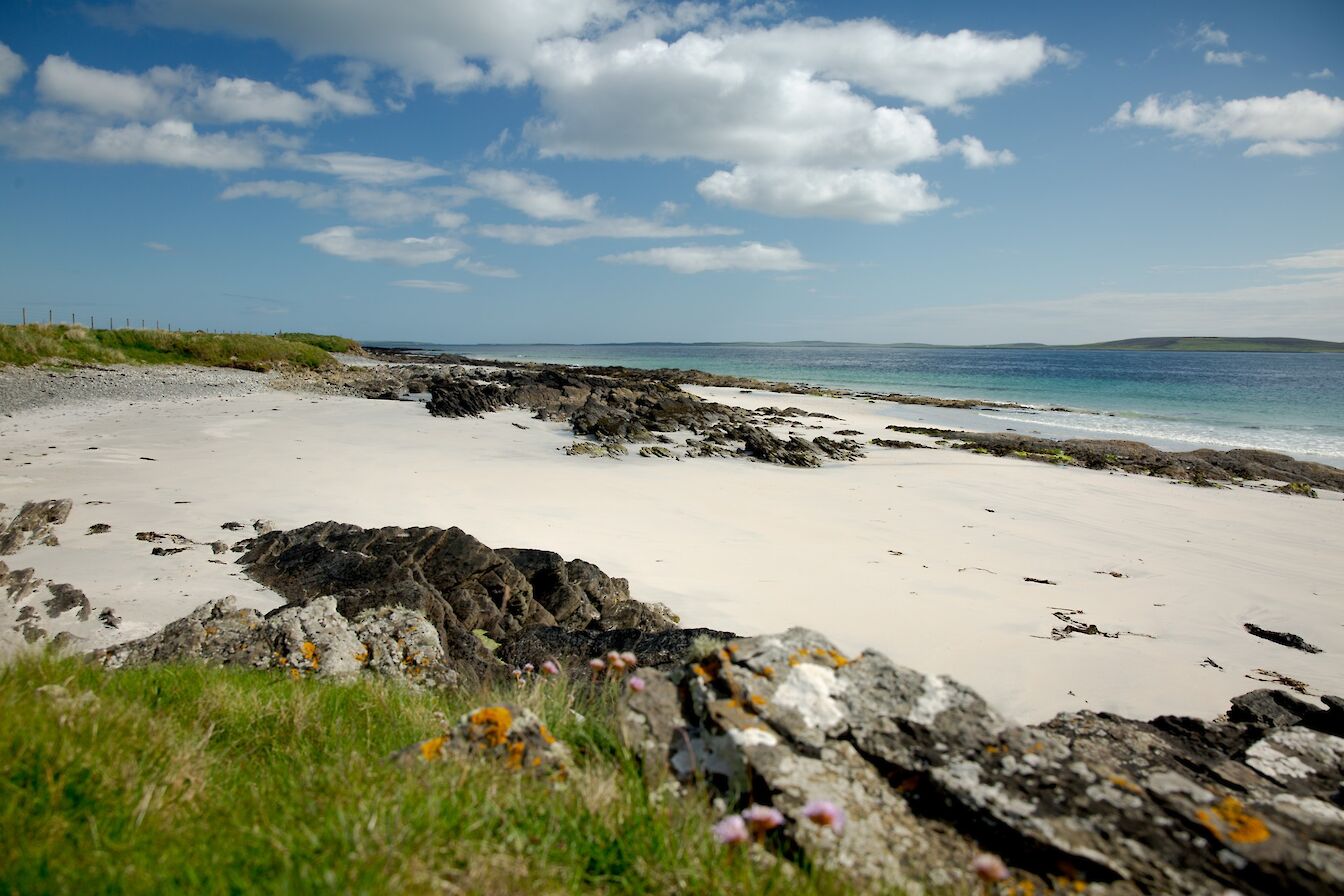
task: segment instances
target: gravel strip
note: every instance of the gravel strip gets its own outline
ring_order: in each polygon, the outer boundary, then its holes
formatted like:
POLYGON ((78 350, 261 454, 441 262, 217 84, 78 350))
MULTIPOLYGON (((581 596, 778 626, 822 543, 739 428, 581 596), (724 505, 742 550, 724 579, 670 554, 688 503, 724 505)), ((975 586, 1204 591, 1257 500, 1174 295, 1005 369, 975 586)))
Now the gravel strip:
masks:
POLYGON ((115 365, 104 367, 87 367, 64 370, 53 370, 36 367, 0 367, 0 413, 7 415, 24 410, 61 405, 115 401, 155 401, 224 396, 239 396, 267 388, 271 374, 219 368, 162 365, 148 366, 115 365))

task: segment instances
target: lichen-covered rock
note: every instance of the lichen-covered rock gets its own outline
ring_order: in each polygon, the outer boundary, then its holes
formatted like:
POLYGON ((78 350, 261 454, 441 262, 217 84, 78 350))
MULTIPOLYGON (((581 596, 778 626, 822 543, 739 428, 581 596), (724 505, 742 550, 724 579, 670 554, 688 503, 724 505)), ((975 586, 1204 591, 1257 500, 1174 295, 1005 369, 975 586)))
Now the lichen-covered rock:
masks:
POLYGON ((846 870, 866 881, 901 885, 970 888, 970 858, 983 850, 1001 855, 1013 869, 1009 886, 1108 894, 1337 893, 1344 883, 1344 701, 1330 697, 1324 710, 1272 691, 1247 695, 1216 723, 1170 717, 1143 722, 1087 712, 1064 714, 1042 725, 1012 725, 959 683, 898 666, 876 652, 846 658, 819 634, 797 629, 782 634, 742 640, 665 676, 649 671, 645 691, 628 695, 620 720, 626 740, 651 764, 664 765, 679 778, 707 780, 726 795, 743 794, 773 805, 789 819, 781 834, 811 860, 846 870), (850 820, 842 835, 804 819, 802 807, 815 798, 839 804, 850 820))
MULTIPOLYGON (((66 521, 73 506, 71 499, 55 499, 24 503, 15 517, 7 523, 0 523, 0 555, 14 554, 24 546, 42 543, 54 543, 54 528, 66 521)), ((1 512, 5 505, 0 505, 1 512)))
POLYGON ((437 633, 421 614, 402 608, 382 608, 363 613, 351 622, 339 613, 334 597, 318 598, 303 606, 286 607, 266 617, 251 609, 238 609, 232 595, 205 604, 150 637, 94 651, 90 658, 111 669, 155 663, 194 661, 215 665, 285 670, 293 677, 349 678, 362 673, 386 674, 417 685, 446 686, 457 683, 457 673, 445 665, 437 633))
POLYGON ((564 778, 568 771, 570 758, 567 746, 558 740, 532 711, 509 705, 493 705, 480 707, 462 716, 456 725, 441 735, 421 741, 393 754, 392 760, 407 767, 443 761, 452 757, 465 758, 483 757, 497 762, 507 769, 564 778))
POLYGON ((429 384, 429 400, 425 406, 432 416, 448 417, 479 416, 499 409, 507 402, 507 393, 497 385, 489 383, 483 384, 465 377, 437 376, 429 384))

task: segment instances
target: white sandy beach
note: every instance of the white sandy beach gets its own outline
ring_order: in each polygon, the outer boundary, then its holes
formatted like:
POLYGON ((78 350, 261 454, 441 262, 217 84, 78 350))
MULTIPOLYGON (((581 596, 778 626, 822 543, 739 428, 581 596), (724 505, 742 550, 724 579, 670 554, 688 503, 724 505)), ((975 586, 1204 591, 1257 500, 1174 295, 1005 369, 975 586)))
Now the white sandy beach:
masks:
MULTIPOLYGON (((177 533, 204 543, 250 535, 220 530, 222 522, 268 520, 281 529, 329 519, 368 526, 457 525, 489 545, 538 547, 585 559, 629 580, 634 597, 665 602, 689 625, 719 627, 750 634, 804 625, 827 634, 848 652, 875 647, 903 665, 951 675, 978 690, 1002 711, 1025 722, 1083 707, 1145 717, 1168 712, 1213 717, 1235 695, 1260 686, 1261 669, 1306 681, 1315 695, 1344 692, 1344 505, 1334 493, 1310 500, 1241 488, 1201 489, 1162 480, 975 455, 968 452, 870 449, 867 459, 809 470, 727 459, 586 458, 565 456, 570 430, 512 409, 477 419, 432 419, 419 404, 263 391, 241 397, 49 407, 0 418, 0 500, 13 511, 26 500, 72 498, 76 505, 55 546, 30 546, 4 561, 85 591, 95 610, 89 622, 48 618, 39 606, 46 589, 30 598, 48 632, 69 630, 90 647, 144 635, 212 598, 234 593, 245 606, 276 607, 280 598, 246 579, 231 552, 217 559, 206 546, 159 558, 135 532, 177 533), (1120 637, 1049 637, 1057 607, 1120 637), (1325 651, 1314 656, 1250 636, 1243 622, 1299 634, 1325 651), (116 632, 96 620, 110 606, 124 621, 116 632), (107 534, 84 534, 95 523, 111 524, 107 534)), ((695 389, 701 395, 746 406, 791 405, 841 416, 809 436, 849 427, 877 437, 888 423, 915 422, 919 408, 726 389, 695 389)))

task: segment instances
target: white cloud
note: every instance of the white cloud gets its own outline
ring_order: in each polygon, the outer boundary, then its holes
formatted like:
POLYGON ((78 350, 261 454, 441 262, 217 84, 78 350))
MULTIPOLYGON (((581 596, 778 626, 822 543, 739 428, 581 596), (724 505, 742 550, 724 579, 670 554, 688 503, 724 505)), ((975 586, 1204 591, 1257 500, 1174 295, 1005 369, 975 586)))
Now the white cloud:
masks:
POLYGON ((1210 23, 1203 23, 1197 30, 1193 40, 1193 45, 1197 48, 1212 46, 1227 47, 1229 42, 1229 33, 1214 28, 1210 23))
POLYGON ((27 67, 23 59, 6 45, 0 41, 0 96, 8 95, 17 81, 21 78, 27 67))
POLYGON ((470 285, 453 281, 439 281, 412 279, 403 280, 393 281, 392 285, 400 287, 435 291, 447 293, 462 293, 470 291, 470 285))
POLYGON ((680 225, 633 217, 613 217, 566 226, 502 224, 477 226, 476 230, 480 235, 510 243, 543 246, 553 246, 580 240, 598 238, 621 239, 654 239, 730 235, 739 234, 738 229, 713 226, 680 225))
POLYGON ((446 209, 459 201, 457 192, 449 188, 421 188, 413 191, 381 188, 354 184, 340 184, 333 186, 290 180, 261 180, 233 183, 220 194, 221 199, 267 198, 288 200, 306 209, 342 209, 356 220, 383 224, 404 223, 422 219, 433 219, 437 225, 446 229, 454 229, 466 223, 466 216, 446 209))
POLYGON ((383 261, 410 266, 448 262, 461 254, 467 247, 459 240, 447 236, 409 237, 398 240, 386 240, 362 237, 364 229, 347 226, 335 226, 301 238, 300 242, 313 247, 324 253, 357 261, 383 261))
POLYGON ((1327 80, 1332 79, 1336 76, 1330 68, 1326 67, 1319 70, 1312 72, 1307 75, 1307 78, 1317 80, 1327 80))
POLYGON ((480 170, 469 173, 466 181, 481 194, 538 220, 567 220, 590 221, 597 217, 598 194, 591 194, 581 197, 570 197, 551 179, 534 173, 502 170, 480 170))
POLYGON ((259 167, 265 162, 265 152, 257 135, 230 135, 222 133, 199 133, 190 122, 169 119, 147 126, 134 122, 117 127, 99 125, 88 117, 40 109, 23 118, 0 118, 0 143, 18 157, 108 163, 146 163, 177 167, 191 167, 212 170, 241 170, 259 167))
POLYGON ((1216 51, 1210 50, 1205 52, 1204 61, 1208 64, 1230 65, 1240 67, 1248 60, 1258 61, 1264 58, 1244 51, 1216 51))
POLYGON ((1139 126, 1163 129, 1175 136, 1200 138, 1211 141, 1238 140, 1253 141, 1244 155, 1251 156, 1274 154, 1309 155, 1333 149, 1335 145, 1318 142, 1344 134, 1344 100, 1308 90, 1300 90, 1282 97, 1259 96, 1241 100, 1198 102, 1187 96, 1167 102, 1154 94, 1135 106, 1128 102, 1121 105, 1110 121, 1117 126, 1139 126))
POLYGON ((333 152, 321 154, 308 154, 290 153, 283 156, 282 163, 297 170, 330 175, 343 180, 382 185, 406 183, 444 176, 448 173, 440 168, 420 162, 407 161, 376 156, 344 152, 333 152))
POLYGON ((605 256, 600 259, 606 262, 661 266, 678 273, 691 274, 713 271, 765 271, 784 272, 810 269, 816 266, 807 261, 795 247, 786 244, 778 246, 764 245, 758 242, 745 242, 738 246, 691 246, 663 247, 605 256))
POLYGON ((972 168, 983 168, 1014 164, 1017 160, 1015 155, 1009 149, 995 150, 988 150, 979 139, 970 136, 955 139, 947 144, 948 149, 960 153, 968 166, 972 168))
POLYGON ((173 251, 173 248, 169 245, 161 242, 149 241, 142 244, 147 248, 159 253, 169 253, 173 251))
POLYGON ((37 70, 37 93, 44 102, 75 108, 94 115, 145 121, 174 117, 188 120, 227 123, 251 121, 297 124, 307 124, 324 115, 365 115, 376 111, 366 96, 339 90, 326 80, 309 85, 309 97, 267 82, 241 77, 206 78, 191 67, 170 68, 159 66, 140 74, 115 72, 81 65, 67 56, 48 56, 37 70))
POLYGON ((339 56, 363 59, 394 70, 410 84, 427 83, 442 91, 454 91, 486 83, 522 84, 526 79, 528 60, 538 42, 554 36, 575 34, 623 19, 632 5, 624 0, 498 0, 492 3, 446 3, 436 0, 369 3, 362 0, 240 0, 137 0, 133 10, 137 20, 167 27, 276 40, 300 57, 339 56))
POLYGON ((696 189, 706 200, 785 217, 819 217, 854 220, 872 223, 895 223, 910 215, 938 209, 947 203, 930 191, 924 179, 916 174, 898 174, 883 170, 855 169, 837 170, 816 168, 737 166, 731 171, 718 171, 700 182, 696 189))
POLYGON ((519 277, 519 272, 510 268, 493 266, 483 262, 467 258, 456 260, 454 266, 459 269, 464 270, 475 275, 492 278, 511 279, 519 277))
POLYGON ((1307 270, 1344 270, 1344 248, 1334 248, 1332 249, 1318 250, 1304 254, 1269 260, 1266 264, 1272 268, 1307 270))

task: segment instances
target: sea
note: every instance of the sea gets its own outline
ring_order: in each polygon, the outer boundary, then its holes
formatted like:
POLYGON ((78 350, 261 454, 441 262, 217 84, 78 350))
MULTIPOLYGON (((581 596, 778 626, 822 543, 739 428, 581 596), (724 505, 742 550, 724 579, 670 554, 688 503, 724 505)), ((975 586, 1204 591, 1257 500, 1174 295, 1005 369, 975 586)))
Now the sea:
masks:
POLYGON ((849 389, 1017 403, 1028 408, 962 410, 893 404, 887 414, 939 426, 1014 431, 1063 438, 1125 438, 1169 449, 1257 447, 1344 467, 1344 353, 1164 352, 1012 348, 978 349, 889 347, 873 345, 695 343, 472 345, 382 342, 376 345, 461 354, 482 359, 542 361, 577 365, 619 365, 641 368, 676 368, 849 389))

